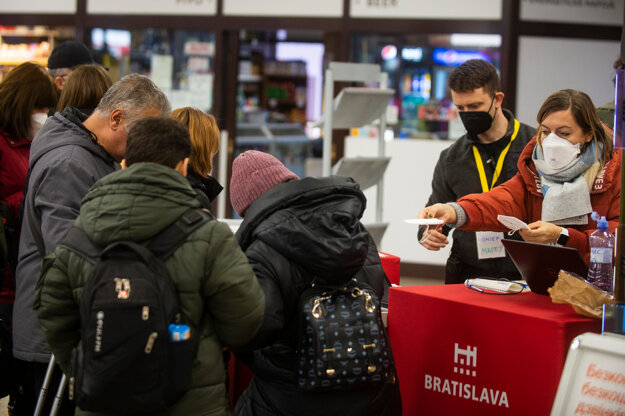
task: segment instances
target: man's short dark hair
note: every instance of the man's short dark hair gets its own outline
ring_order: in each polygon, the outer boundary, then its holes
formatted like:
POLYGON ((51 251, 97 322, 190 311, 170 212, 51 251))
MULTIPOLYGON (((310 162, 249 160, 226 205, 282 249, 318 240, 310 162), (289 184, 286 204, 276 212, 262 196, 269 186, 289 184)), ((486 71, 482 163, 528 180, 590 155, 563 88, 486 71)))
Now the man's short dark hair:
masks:
POLYGON ((190 156, 191 150, 191 143, 188 131, 186 127, 180 123, 170 118, 164 117, 150 117, 137 121, 128 134, 125 157, 127 166, 141 162, 149 162, 156 163, 173 168, 181 161, 190 156))
POLYGON ((478 59, 473 59, 465 62, 456 68, 449 77, 449 86, 452 91, 460 93, 469 92, 482 87, 487 94, 492 95, 500 91, 500 81, 496 69, 493 65, 486 61, 478 59))

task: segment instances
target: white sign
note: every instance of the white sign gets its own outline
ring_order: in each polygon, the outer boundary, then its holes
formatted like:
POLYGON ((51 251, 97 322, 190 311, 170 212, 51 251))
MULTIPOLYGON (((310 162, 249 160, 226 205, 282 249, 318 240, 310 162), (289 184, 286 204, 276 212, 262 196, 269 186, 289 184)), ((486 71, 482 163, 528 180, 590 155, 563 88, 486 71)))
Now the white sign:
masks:
POLYGON ((600 334, 586 333, 574 339, 569 350, 557 393, 551 413, 552 416, 563 415, 619 415, 625 413, 625 336, 612 334, 600 334))
POLYGON ((209 111, 212 105, 213 74, 193 74, 188 76, 188 88, 190 92, 189 100, 189 105, 200 109, 204 111, 209 111))
POLYGON ((87 0, 87 14, 135 15, 196 15, 207 16, 216 14, 216 7, 217 0, 134 0, 130 1, 126 0, 87 0))
POLYGON ((49 14, 75 14, 77 0, 57 0, 53 1, 45 0, 0 0, 0 13, 26 13, 30 14, 34 13, 49 14))
POLYGON ((504 236, 502 232, 476 232, 477 251, 478 259, 485 259, 505 257, 505 250, 501 241, 503 240, 504 236))
POLYGON ((520 10, 520 19, 528 21, 571 23, 606 25, 620 26, 623 21, 624 4, 623 0, 522 0, 520 10))
POLYGON ((173 55, 163 55, 153 54, 151 57, 151 79, 158 87, 164 90, 169 90, 172 88, 173 66, 173 55))
POLYGON ((223 15, 253 16, 282 16, 323 17, 343 17, 343 0, 264 0, 260 1, 256 0, 223 0, 223 15))
POLYGON ((170 98, 171 109, 175 109, 184 107, 189 106, 190 100, 190 95, 189 91, 185 90, 171 90, 168 95, 169 100, 170 98))
POLYGON ((502 20, 502 0, 383 0, 350 0, 350 16, 356 18, 388 18, 409 19, 413 18, 426 19, 451 19, 474 20, 502 20))
POLYGON ((214 42, 207 42, 187 41, 184 45, 184 55, 214 56, 214 42))

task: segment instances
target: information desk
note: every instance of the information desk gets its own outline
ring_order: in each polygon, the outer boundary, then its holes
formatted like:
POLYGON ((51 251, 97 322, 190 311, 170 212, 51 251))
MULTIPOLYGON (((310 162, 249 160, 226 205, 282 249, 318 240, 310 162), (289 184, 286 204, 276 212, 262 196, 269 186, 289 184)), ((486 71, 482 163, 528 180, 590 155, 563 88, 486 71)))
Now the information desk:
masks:
POLYGON ((553 403, 569 345, 575 336, 585 332, 601 332, 601 321, 585 318, 576 314, 569 305, 553 304, 549 297, 532 293, 509 295, 487 295, 469 289, 463 285, 396 287, 390 289, 389 300, 388 327, 401 390, 404 415, 549 415, 553 403))

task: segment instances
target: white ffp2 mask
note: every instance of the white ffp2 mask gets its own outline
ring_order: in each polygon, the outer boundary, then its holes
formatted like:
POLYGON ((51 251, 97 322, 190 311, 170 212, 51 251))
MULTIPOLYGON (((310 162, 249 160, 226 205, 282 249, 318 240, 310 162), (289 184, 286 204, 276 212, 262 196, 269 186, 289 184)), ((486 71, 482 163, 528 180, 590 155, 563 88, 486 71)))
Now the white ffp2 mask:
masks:
POLYGON ((32 140, 34 137, 43 126, 48 117, 47 113, 36 112, 31 115, 31 125, 29 131, 29 135, 28 140, 32 140))
POLYGON ((551 133, 542 140, 542 145, 544 160, 547 166, 554 172, 560 171, 576 159, 580 152, 580 144, 573 144, 567 140, 558 136, 553 133, 551 133))

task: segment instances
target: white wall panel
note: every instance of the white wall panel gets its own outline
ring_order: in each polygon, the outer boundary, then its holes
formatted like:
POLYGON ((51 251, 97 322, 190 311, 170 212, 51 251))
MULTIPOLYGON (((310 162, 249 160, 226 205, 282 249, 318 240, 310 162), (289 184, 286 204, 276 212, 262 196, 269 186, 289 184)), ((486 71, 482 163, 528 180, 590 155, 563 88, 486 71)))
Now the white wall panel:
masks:
POLYGON ((570 88, 586 92, 594 102, 595 106, 599 106, 614 98, 614 86, 612 82, 613 71, 612 66, 614 61, 618 58, 620 51, 620 41, 607 41, 536 37, 521 37, 519 41, 519 50, 517 72, 516 116, 521 121, 536 127, 536 115, 541 105, 550 93, 561 89, 570 88))

